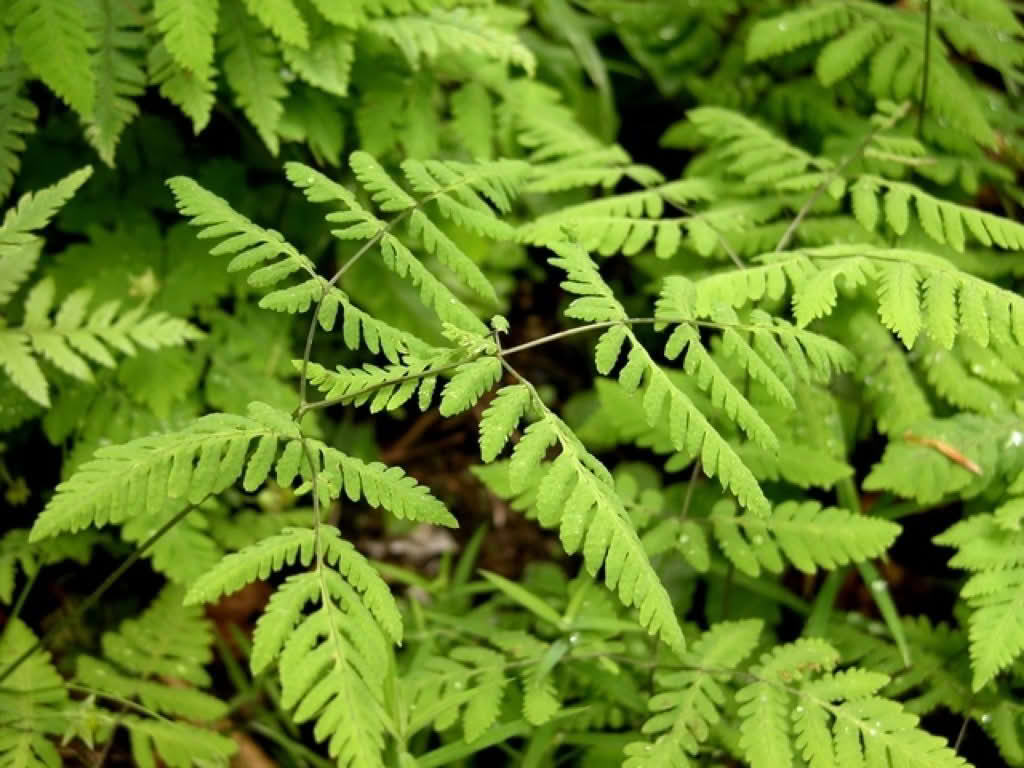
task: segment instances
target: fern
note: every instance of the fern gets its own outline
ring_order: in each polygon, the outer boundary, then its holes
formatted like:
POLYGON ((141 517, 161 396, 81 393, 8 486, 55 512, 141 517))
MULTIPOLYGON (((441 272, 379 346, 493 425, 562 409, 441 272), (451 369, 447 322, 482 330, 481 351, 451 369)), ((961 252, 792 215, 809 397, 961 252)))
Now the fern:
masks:
POLYGON ((90 63, 89 52, 96 42, 89 30, 85 15, 80 5, 63 3, 59 0, 16 0, 8 10, 8 21, 14 25, 14 37, 22 57, 28 66, 57 95, 84 118, 91 118, 95 101, 95 79, 90 63), (59 51, 54 51, 50 44, 54 37, 60 41, 59 51))
POLYGON ((840 277, 854 286, 870 283, 875 287, 880 319, 910 348, 924 330, 948 349, 961 332, 985 347, 993 335, 1020 344, 1024 334, 1019 324, 1024 317, 1024 305, 1019 296, 958 269, 940 256, 917 250, 854 247, 842 245, 762 256, 763 265, 740 272, 724 273, 697 281, 695 307, 698 316, 707 316, 718 303, 739 307, 752 300, 781 297, 789 283, 793 286, 792 306, 799 326, 832 313, 838 298, 836 282, 840 277))
POLYGON ((685 667, 678 671, 661 671, 656 682, 658 692, 649 702, 650 709, 656 713, 643 725, 643 733, 657 736, 652 743, 634 742, 626 747, 627 760, 622 764, 627 768, 638 768, 689 764, 685 755, 697 755, 700 743, 708 738, 711 728, 721 717, 719 710, 727 695, 721 680, 721 670, 738 666, 755 650, 763 627, 758 620, 717 623, 701 636, 687 652, 683 660, 685 667))
POLYGON ((0 138, 0 202, 4 199, 10 191, 15 177, 20 167, 19 153, 25 149, 25 137, 34 131, 38 110, 32 102, 24 97, 25 70, 23 66, 8 54, 8 58, 0 66, 0 138))
POLYGON ((124 129, 139 113, 134 100, 143 93, 147 77, 136 55, 145 45, 146 38, 139 26, 139 19, 131 10, 111 0, 92 0, 87 6, 88 22, 99 45, 92 55, 96 85, 95 100, 90 124, 85 133, 106 165, 113 166, 116 145, 124 129))
MULTIPOLYGON (((899 526, 888 521, 854 516, 842 509, 822 507, 814 502, 785 502, 774 507, 769 518, 736 515, 735 506, 727 501, 716 504, 707 518, 699 521, 708 524, 721 550, 738 570, 756 578, 764 570, 780 574, 787 560, 802 572, 814 573, 817 568, 833 569, 840 565, 867 560, 886 551, 900 533, 899 526)), ((697 557, 687 557, 697 570, 707 570, 708 535, 702 526, 668 520, 672 525, 659 529, 660 536, 676 535, 680 551, 685 555, 697 552, 697 557)))
MULTIPOLYGON (((60 734, 66 729, 65 709, 70 699, 65 683, 53 665, 49 653, 39 650, 12 672, 5 685, 5 690, 0 697, 0 710, 3 716, 3 724, 0 728, 0 766, 44 766, 48 768, 61 764, 61 756, 49 737, 60 734)), ((14 660, 34 646, 36 639, 31 630, 19 619, 13 618, 6 623, 0 639, 0 657, 5 671, 14 660)))
POLYGON ((219 0, 154 0, 154 11, 159 29, 163 33, 166 49, 179 65, 201 79, 211 71, 214 53, 214 35, 218 25, 219 0))
POLYGON ((224 72, 228 84, 234 93, 236 102, 255 127, 260 137, 271 153, 277 155, 279 147, 278 129, 283 111, 282 101, 288 92, 280 76, 281 67, 276 55, 272 38, 265 34, 237 0, 222 0, 224 19, 219 45, 225 51, 224 72))
POLYGON ((594 576, 603 566, 605 585, 617 592, 624 606, 636 606, 641 624, 652 634, 657 634, 673 649, 682 650, 683 637, 670 600, 644 552, 636 532, 610 482, 607 469, 590 454, 566 425, 544 405, 535 392, 530 392, 540 418, 528 427, 514 449, 509 467, 512 491, 520 491, 528 484, 537 486, 537 518, 543 526, 558 526, 563 547, 571 554, 582 549, 586 569, 594 576), (545 467, 541 480, 530 477, 541 468, 542 457, 554 443, 562 450, 559 457, 545 467))
POLYGON ((1020 519, 1024 506, 1020 497, 1011 498, 991 513, 975 515, 957 523, 934 539, 936 543, 957 548, 958 552, 950 561, 950 565, 968 570, 972 574, 960 592, 972 611, 968 620, 974 691, 981 690, 1001 671, 1015 661, 1024 650, 1024 637, 1021 632, 1021 617, 1024 606, 1021 599, 1022 570, 1020 566, 1020 519))
POLYGON ((395 18, 374 19, 367 24, 367 29, 389 40, 399 48, 413 67, 419 66, 421 58, 434 59, 444 53, 470 52, 508 64, 515 64, 531 75, 536 65, 532 52, 518 41, 515 36, 486 23, 485 17, 479 16, 464 8, 449 10, 437 9, 427 15, 408 14, 395 18))
MULTIPOLYGON (((194 505, 242 480, 244 488, 253 491, 265 482, 274 467, 278 484, 289 487, 298 473, 308 481, 313 468, 303 459, 299 431, 288 416, 262 403, 252 403, 248 417, 219 414, 206 415, 182 431, 142 438, 122 445, 103 448, 64 483, 33 525, 33 541, 90 526, 124 522, 136 514, 161 512, 168 500, 181 498, 194 505), (138 499, 145 499, 140 509, 135 505, 138 499)), ((345 492, 352 501, 364 498, 369 504, 387 509, 398 516, 451 525, 455 522, 444 506, 398 468, 365 463, 317 441, 308 441, 322 481, 318 490, 325 498, 345 492)))
POLYGON ((918 717, 904 711, 899 704, 875 695, 889 681, 885 675, 855 668, 834 673, 839 654, 827 644, 817 639, 805 639, 780 647, 762 657, 759 665, 752 670, 757 680, 736 693, 742 719, 740 746, 753 768, 794 764, 797 751, 809 760, 844 764, 850 760, 884 761, 897 764, 928 766, 967 766, 966 762, 945 745, 944 741, 917 728, 918 717), (796 698, 795 707, 790 705, 790 696, 796 698))

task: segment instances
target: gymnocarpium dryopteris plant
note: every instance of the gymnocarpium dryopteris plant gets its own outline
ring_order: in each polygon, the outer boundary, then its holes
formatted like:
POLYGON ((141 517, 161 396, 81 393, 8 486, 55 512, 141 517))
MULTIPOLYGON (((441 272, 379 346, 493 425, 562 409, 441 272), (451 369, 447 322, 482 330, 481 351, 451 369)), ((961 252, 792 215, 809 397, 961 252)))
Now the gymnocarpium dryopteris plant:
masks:
MULTIPOLYGON (((664 145, 690 151, 684 171, 670 179, 584 131, 551 88, 483 68, 468 86, 463 71, 355 79, 360 150, 349 155, 350 176, 291 162, 286 180, 325 212, 341 265, 303 250, 191 177, 169 181, 178 210, 198 231, 203 259, 237 278, 233 324, 211 305, 202 322, 216 338, 255 336, 259 313, 310 322, 292 355, 301 392, 211 385, 181 418, 76 459, 32 528, 0 539, 0 598, 12 603, 15 580, 104 546, 119 552, 112 528, 171 583, 156 600, 62 670, 37 648, 41 638, 19 619, 10 620, 2 640, 2 764, 55 764, 74 745, 114 744, 122 733, 137 764, 223 763, 233 748, 226 735, 255 692, 275 710, 254 732, 299 762, 314 739, 339 765, 435 766, 506 758, 513 764, 667 766, 967 765, 917 718, 944 709, 987 730, 1007 763, 1024 763, 1016 688, 1021 670, 1019 523, 1024 476, 1020 406, 1024 304, 1014 291, 1024 227, 1012 220, 1014 126, 998 99, 977 101, 975 76, 953 58, 979 49, 969 35, 1004 24, 1011 36, 977 55, 1012 82, 1019 75, 1018 40, 1000 2, 936 3, 692 4, 683 23, 655 2, 614 30, 665 92, 684 92, 701 103, 665 134, 664 145), (520 582, 473 568, 482 533, 435 579, 372 560, 341 532, 357 511, 375 508, 412 523, 454 527, 465 507, 439 483, 347 452, 320 420, 362 406, 374 417, 435 408, 442 419, 479 420, 479 478, 495 499, 553 531, 570 564, 531 563, 520 582), (963 519, 935 540, 958 550, 950 564, 970 572, 958 611, 964 630, 900 614, 882 558, 906 525, 935 508, 963 510, 963 519), (562 290, 564 329, 529 337, 513 315, 492 315, 501 298, 472 244, 501 249, 520 242, 562 290), (204 668, 215 642, 199 608, 256 581, 274 586, 250 639, 232 639, 254 673, 251 682, 221 654, 240 695, 225 706, 204 668), (370 259, 418 296, 437 327, 412 328, 370 312, 346 283, 370 259), (544 369, 530 358, 556 348, 586 352, 598 377, 564 404, 540 383, 544 369), (443 114, 451 82, 450 118, 456 142, 392 125, 390 113, 443 114), (866 588, 867 620, 840 596, 853 570, 866 588)), ((47 401, 52 387, 101 375, 121 349, 86 295, 61 290, 61 272, 32 281, 41 230, 84 173, 24 200, 8 216, 7 378, 58 435, 74 400, 47 401)), ((166 47, 224 36, 214 55, 236 92, 242 66, 300 57, 299 31, 326 3, 194 3, 203 34, 174 40, 179 3, 144 4, 145 35, 163 34, 166 47), (237 40, 255 29, 259 57, 246 59, 237 40)), ((428 39, 439 12, 422 4, 369 3, 355 22, 327 18, 318 33, 379 63, 399 49, 413 61, 433 59, 451 38, 428 39)), ((538 15, 562 28, 590 78, 604 89, 585 9, 614 21, 621 3, 545 3, 538 15)), ((291 120, 274 121, 275 87, 236 96, 266 145, 303 131, 291 120)), ((457 48, 529 67, 474 37, 457 48)), ((179 333, 165 344, 200 341, 193 327, 163 316, 179 333)), ((290 64, 306 85, 324 70, 290 64)), ((210 356, 222 382, 230 364, 210 356)))

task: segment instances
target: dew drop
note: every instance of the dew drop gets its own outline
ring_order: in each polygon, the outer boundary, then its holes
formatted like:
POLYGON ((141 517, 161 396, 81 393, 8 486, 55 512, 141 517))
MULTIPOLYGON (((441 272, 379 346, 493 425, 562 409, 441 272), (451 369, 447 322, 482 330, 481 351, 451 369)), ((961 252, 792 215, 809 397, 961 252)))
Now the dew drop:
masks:
POLYGON ((873 728, 868 730, 868 732, 871 737, 873 737, 877 736, 877 730, 873 728))
POLYGON ((764 542, 764 538, 760 534, 753 536, 752 543, 756 546, 761 546, 764 542))
POLYGON ((666 25, 659 30, 659 37, 663 40, 667 41, 676 37, 678 33, 678 29, 672 25, 666 25))
POLYGON ((568 637, 568 642, 572 645, 577 645, 581 640, 580 636, 578 632, 574 632, 568 637))
POLYGON ((885 592, 888 587, 887 583, 883 579, 878 579, 873 581, 871 585, 871 589, 876 592, 885 592))
POLYGON ((1010 435, 1008 441, 1008 446, 1013 447, 1018 447, 1024 444, 1024 433, 1014 430, 1010 435))
POLYGON ((984 724, 990 723, 992 719, 992 715, 989 713, 985 713, 980 719, 980 721, 984 724))
POLYGON ((684 545, 688 543, 689 541, 689 536, 685 534, 684 534, 679 537, 678 542, 680 545, 684 545))
POLYGON ((461 681, 458 681, 454 682, 453 687, 457 690, 462 690, 464 687, 464 683, 461 681))

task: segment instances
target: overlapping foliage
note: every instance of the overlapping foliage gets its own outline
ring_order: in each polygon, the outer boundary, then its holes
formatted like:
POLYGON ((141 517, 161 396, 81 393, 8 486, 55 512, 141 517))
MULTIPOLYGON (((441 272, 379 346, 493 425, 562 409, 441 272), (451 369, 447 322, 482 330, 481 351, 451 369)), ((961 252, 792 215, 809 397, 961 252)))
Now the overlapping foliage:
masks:
POLYGON ((426 768, 457 764, 545 766, 956 766, 1024 763, 1024 725, 1014 693, 1024 666, 1024 300, 1020 296, 1024 149, 1017 91, 1024 80, 1024 26, 1004 0, 785 3, 648 1, 328 0, 11 0, 0 26, 0 234, 0 480, 13 515, 0 544, 0 600, 10 608, 0 638, 0 766, 117 762, 149 766, 225 765, 238 749, 268 751, 280 765, 426 768), (547 553, 497 574, 487 541, 507 534, 509 516, 528 518, 547 553), (958 597, 915 560, 930 546, 955 548, 949 566, 966 573, 958 597), (64 572, 83 575, 81 603, 58 621, 41 590, 65 594, 64 572), (458 529, 459 555, 401 559, 445 528, 458 529), (259 594, 249 628, 230 606, 259 594), (124 566, 90 594, 97 564, 124 566), (429 442, 438 424, 475 440, 429 442), (926 714, 960 717, 960 737, 926 714), (120 594, 111 612, 89 610, 104 594, 120 594), (661 95, 649 115, 636 89, 661 95), (653 153, 645 121, 663 133, 653 153), (125 588, 123 567, 146 574, 125 588), (925 584, 929 603, 904 599, 925 584))

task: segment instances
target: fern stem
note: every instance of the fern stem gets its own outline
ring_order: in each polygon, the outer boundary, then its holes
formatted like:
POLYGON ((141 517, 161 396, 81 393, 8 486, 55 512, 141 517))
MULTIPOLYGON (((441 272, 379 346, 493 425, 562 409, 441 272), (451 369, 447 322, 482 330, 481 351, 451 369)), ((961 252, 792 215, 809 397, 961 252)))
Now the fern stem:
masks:
POLYGON ((932 0, 925 0, 925 30, 924 53, 921 99, 917 119, 916 134, 918 139, 922 140, 924 119, 926 110, 930 76, 930 70, 932 51, 932 0))
POLYGON ((79 620, 120 578, 130 567, 144 555, 149 548, 196 508, 197 504, 187 506, 172 517, 148 538, 130 555, 73 611, 62 620, 56 623, 8 666, 0 675, 0 683, 4 682, 17 668, 44 646, 46 642, 71 623, 79 620))
POLYGON ((18 617, 31 590, 38 576, 40 568, 35 571, 29 578, 13 607, 7 621, 9 621, 18 617))

